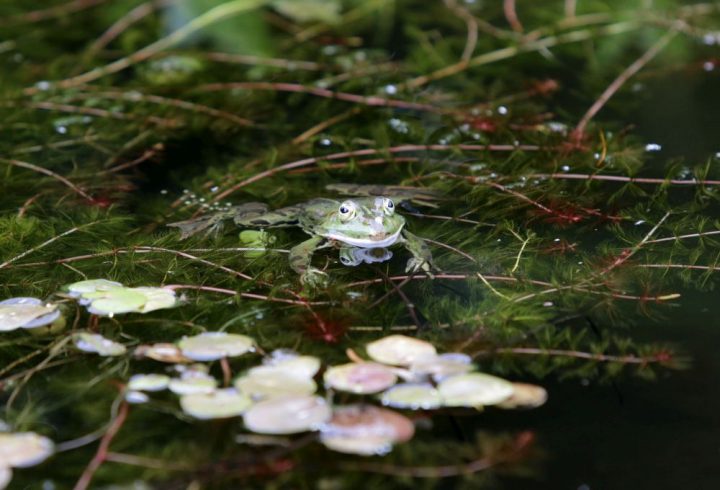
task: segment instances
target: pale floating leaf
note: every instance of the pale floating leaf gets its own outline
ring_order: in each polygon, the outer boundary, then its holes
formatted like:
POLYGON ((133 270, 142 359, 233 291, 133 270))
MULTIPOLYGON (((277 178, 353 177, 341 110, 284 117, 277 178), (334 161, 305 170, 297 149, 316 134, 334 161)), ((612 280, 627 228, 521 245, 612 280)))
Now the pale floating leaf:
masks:
POLYGON ((396 408, 416 410, 426 410, 435 409, 443 405, 443 401, 438 390, 429 383, 407 383, 394 386, 382 394, 380 399, 382 404, 396 408))
POLYGON ((21 328, 34 328, 50 324, 60 316, 60 312, 55 304, 44 304, 41 300, 36 298, 19 297, 17 298, 11 298, 0 302, 0 331, 9 331, 21 328))
POLYGON ((161 391, 167 388, 170 380, 168 376, 160 374, 138 374, 131 377, 128 382, 128 389, 135 391, 161 391))
POLYGON ((331 410, 323 398, 314 396, 302 395, 285 395, 267 399, 252 406, 244 415, 244 422, 247 429, 253 432, 264 434, 290 434, 308 431, 317 429, 331 418, 331 410))
POLYGON ((150 398, 147 394, 141 391, 136 391, 130 390, 125 392, 125 399, 128 403, 133 404, 141 404, 149 402, 150 398))
POLYGON ((510 409, 528 409, 540 407, 547 401, 548 397, 547 391, 543 387, 536 385, 524 383, 512 383, 513 389, 513 394, 508 398, 497 405, 499 408, 510 409))
POLYGON ((401 335, 392 335, 367 344, 366 349, 368 355, 374 360, 383 364, 398 365, 409 365, 419 359, 433 357, 437 355, 435 347, 431 344, 425 341, 401 335))
POLYGON ((159 287, 137 287, 130 290, 142 294, 145 298, 145 302, 138 311, 140 313, 146 313, 157 310, 171 308, 177 305, 177 300, 175 291, 171 289, 159 287))
POLYGON ((8 466, 0 466, 0 490, 7 488, 7 487, 12 479, 12 469, 8 466))
POLYGON ((123 355, 126 351, 126 347, 122 344, 118 343, 106 338, 99 334, 84 333, 75 334, 74 339, 76 347, 81 350, 87 352, 96 353, 102 356, 118 356, 123 355))
POLYGON ((86 280, 66 285, 65 288, 71 295, 77 297, 89 293, 93 293, 99 291, 106 291, 115 288, 122 288, 123 286, 121 283, 104 279, 93 279, 91 280, 86 280))
POLYGON ((253 350, 255 344, 253 339, 247 336, 236 334, 230 334, 223 332, 207 332, 191 337, 184 337, 178 344, 184 356, 196 361, 211 361, 220 359, 226 357, 232 357, 239 356, 253 350))
POLYGON ((466 373, 473 369, 470 357, 464 354, 454 353, 447 353, 436 356, 420 358, 411 363, 409 370, 413 373, 425 376, 432 376, 437 382, 449 376, 466 373))
POLYGON ((320 369, 321 362, 318 358, 311 356, 301 356, 294 353, 282 350, 276 350, 263 360, 263 364, 267 366, 271 366, 277 369, 285 371, 294 375, 310 378, 314 377, 320 369))
POLYGON ((414 424, 406 417, 393 411, 369 405, 348 405, 334 408, 331 420, 322 426, 320 440, 327 448, 340 452, 367 456, 387 454, 395 443, 409 441, 413 436, 415 431, 414 424))
POLYGON ((324 375, 324 381, 327 386, 337 390, 360 394, 370 394, 382 391, 393 385, 397 382, 397 377, 393 370, 387 366, 380 364, 369 362, 362 362, 360 363, 350 363, 329 368, 324 375))
POLYGON ((49 439, 32 432, 25 432, 23 433, 0 433, 0 460, 4 466, 17 467, 27 467, 36 465, 40 463, 50 456, 54 451, 54 443, 49 439))
POLYGON ((138 346, 135 350, 135 355, 149 358, 161 362, 176 364, 179 363, 187 363, 192 362, 192 360, 182 355, 182 351, 177 345, 168 343, 158 343, 150 345, 144 345, 138 346))
POLYGON ((201 372, 192 371, 184 374, 181 378, 176 378, 170 379, 168 386, 169 390, 179 395, 198 394, 208 394, 216 391, 217 385, 217 380, 210 376, 201 372))
POLYGON ((486 405, 496 405, 508 399, 514 392, 512 383, 501 378, 482 373, 468 373, 447 378, 438 384, 438 390, 443 400, 443 405, 448 406, 480 407, 486 405))
POLYGON ((215 391, 211 393, 198 393, 185 395, 180 398, 180 402, 183 412, 198 419, 212 419, 232 417, 242 415, 252 404, 252 400, 247 396, 234 389, 230 388, 215 391))
POLYGON ((252 369, 245 375, 237 379, 234 384, 236 388, 254 399, 261 399, 284 395, 310 395, 315 393, 317 389, 316 383, 309 377, 304 376, 303 373, 294 374, 290 371, 273 366, 261 366, 252 369))
POLYGON ((105 291, 83 294, 81 298, 90 300, 90 304, 87 308, 88 312, 94 314, 103 316, 134 312, 138 312, 145 304, 147 300, 146 296, 142 293, 129 288, 115 288, 105 291))

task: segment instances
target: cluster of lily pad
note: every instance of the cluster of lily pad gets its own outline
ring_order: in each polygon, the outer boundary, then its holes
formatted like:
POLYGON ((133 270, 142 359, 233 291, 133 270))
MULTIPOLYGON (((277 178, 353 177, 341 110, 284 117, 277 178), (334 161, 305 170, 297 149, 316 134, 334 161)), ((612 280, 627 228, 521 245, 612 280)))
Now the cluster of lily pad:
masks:
POLYGON ((64 287, 70 297, 77 298, 80 303, 86 306, 88 312, 96 315, 107 316, 124 313, 146 313, 160 309, 171 308, 177 305, 177 299, 174 290, 161 287, 127 287, 118 282, 101 279, 91 279, 70 284, 64 287))
MULTIPOLYGON (((409 418, 393 410, 369 404, 367 400, 347 405, 333 405, 332 396, 322 397, 317 395, 316 377, 321 368, 321 360, 286 350, 277 350, 264 357, 262 364, 249 369, 236 378, 230 387, 221 387, 203 362, 238 357, 256 350, 254 339, 247 336, 222 332, 208 332, 193 336, 184 337, 174 344, 165 343, 139 346, 135 355, 173 364, 173 374, 136 374, 128 381, 126 399, 134 404, 149 401, 149 393, 167 389, 179 396, 180 406, 187 415, 201 420, 242 416, 245 428, 254 433, 280 435, 317 431, 323 444, 331 450, 362 455, 384 454, 391 450, 394 444, 410 440, 414 434, 414 425, 409 418)), ((535 407, 543 404, 547 396, 545 390, 538 386, 516 383, 475 371, 470 359, 462 354, 438 354, 433 344, 406 336, 394 335, 367 344, 366 351, 371 361, 355 358, 354 362, 327 368, 322 376, 329 395, 335 390, 359 395, 375 395, 387 407, 413 410, 494 405, 502 408, 535 407)))
POLYGON ((37 298, 25 297, 17 297, 0 301, 0 331, 10 331, 18 329, 30 329, 64 323, 60 310, 57 304, 45 302, 37 298))
POLYGON ((17 433, 5 432, 0 432, 0 489, 6 488, 9 484, 12 478, 12 468, 23 468, 33 466, 42 462, 54 452, 54 443, 49 439, 32 432, 21 432, 17 433))

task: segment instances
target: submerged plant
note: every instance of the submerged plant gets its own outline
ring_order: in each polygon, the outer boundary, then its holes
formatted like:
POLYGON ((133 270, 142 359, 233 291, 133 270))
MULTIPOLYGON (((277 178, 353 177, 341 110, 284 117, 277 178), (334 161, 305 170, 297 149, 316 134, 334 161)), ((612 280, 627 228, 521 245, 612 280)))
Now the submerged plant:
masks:
MULTIPOLYGON (((694 294, 715 291, 720 250, 718 154, 714 137, 678 152, 651 133, 636 131, 641 105, 664 79, 686 84, 713 76, 720 10, 716 4, 575 2, 517 5, 513 2, 191 0, 180 2, 31 0, 0 5, 0 169, 0 274, 4 301, 0 302, 0 415, 19 431, 38 430, 59 444, 51 461, 14 475, 17 485, 87 488, 144 479, 150 486, 259 487, 266 483, 294 488, 410 485, 407 479, 458 477, 457 486, 501 485, 506 475, 532 473, 526 461, 543 464, 528 447, 547 443, 542 434, 547 405, 533 414, 498 410, 542 407, 561 379, 593 385, 634 377, 653 378, 686 365, 683 347, 665 345, 659 333, 635 335, 637 324, 662 324, 672 311, 694 311, 694 294), (229 218, 245 229, 233 232, 220 229, 229 218), (256 228, 291 224, 270 234, 256 228), (402 238, 406 249, 385 250, 402 238)), ((699 142, 702 129, 669 116, 680 140, 691 126, 699 142)), ((0 482, 9 481, 11 465, 0 459, 0 482)))

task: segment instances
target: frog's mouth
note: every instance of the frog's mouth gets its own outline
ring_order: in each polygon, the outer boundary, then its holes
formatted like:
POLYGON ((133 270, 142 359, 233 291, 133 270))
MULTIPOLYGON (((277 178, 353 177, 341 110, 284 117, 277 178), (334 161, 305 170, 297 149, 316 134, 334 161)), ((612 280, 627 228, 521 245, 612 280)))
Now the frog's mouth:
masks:
POLYGON ((387 247, 393 245, 398 239, 402 230, 401 226, 396 232, 390 235, 383 233, 369 236, 368 238, 357 238, 335 233, 328 234, 327 238, 334 240, 353 246, 363 248, 378 248, 387 247))

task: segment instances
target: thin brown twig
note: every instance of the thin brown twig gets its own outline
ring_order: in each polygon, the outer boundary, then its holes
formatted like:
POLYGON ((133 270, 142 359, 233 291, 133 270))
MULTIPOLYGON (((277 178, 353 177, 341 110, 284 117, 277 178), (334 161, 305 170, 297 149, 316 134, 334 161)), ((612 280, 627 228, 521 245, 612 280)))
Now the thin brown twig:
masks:
POLYGON ((461 61, 469 61, 471 58, 476 48, 478 39, 478 22, 474 15, 466 8, 458 4, 457 0, 444 0, 445 5, 449 9, 465 22, 467 31, 465 47, 461 56, 461 61))
POLYGON ((20 160, 0 158, 0 162, 5 163, 10 165, 27 169, 49 176, 62 183, 87 200, 92 202, 92 197, 78 186, 66 178, 52 171, 42 167, 26 162, 20 160))
POLYGON ((519 33, 524 31, 524 29, 517 15, 516 9, 515 0, 503 0, 503 9, 505 17, 508 23, 514 31, 519 33))
POLYGON ((95 6, 106 2, 108 0, 74 0, 67 3, 47 8, 24 13, 0 21, 0 26, 22 23, 33 23, 51 19, 75 13, 95 6))
POLYGON ((669 184, 676 185, 720 185, 720 180, 689 180, 669 179, 653 178, 633 177, 609 175, 591 174, 555 173, 549 174, 531 174, 529 178, 552 179, 585 180, 609 181, 627 183, 656 184, 665 185, 669 184))
MULTIPOLYGON (((659 354, 655 356, 641 357, 633 355, 627 355, 621 356, 568 350, 519 347, 511 347, 509 348, 499 348, 494 350, 495 353, 506 353, 528 355, 539 355, 556 356, 577 358, 603 362, 616 362, 626 364, 645 364, 667 362, 667 354, 659 354)), ((479 353, 472 356, 480 355, 479 353)))
POLYGON ((86 490, 90 484, 95 473, 106 460, 110 444, 122 427, 127 417, 129 410, 129 404, 123 400, 117 415, 108 428, 101 440, 97 451, 95 455, 89 463, 75 485, 73 490, 86 490))

